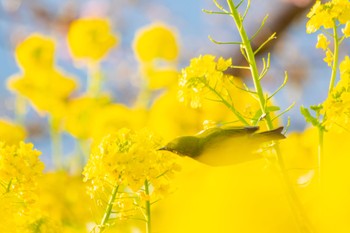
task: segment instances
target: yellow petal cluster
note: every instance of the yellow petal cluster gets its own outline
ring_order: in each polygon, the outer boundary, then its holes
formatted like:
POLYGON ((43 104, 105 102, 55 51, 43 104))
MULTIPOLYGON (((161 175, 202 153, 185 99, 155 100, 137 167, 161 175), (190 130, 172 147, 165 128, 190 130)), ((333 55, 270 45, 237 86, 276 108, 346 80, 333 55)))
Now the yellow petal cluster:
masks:
POLYGON ((317 0, 313 7, 307 15, 309 19, 306 26, 307 30, 306 29, 307 33, 313 33, 320 29, 319 28, 323 27, 326 29, 332 28, 335 22, 338 21, 342 24, 346 24, 350 19, 350 4, 349 0, 333 0, 325 3, 321 3, 321 1, 317 0))
POLYGON ((103 138, 101 142, 93 149, 88 162, 83 171, 84 181, 89 183, 91 195, 97 198, 103 190, 116 185, 129 187, 134 192, 142 192, 141 189, 146 181, 152 184, 154 193, 164 192, 163 188, 169 183, 169 178, 173 176, 174 172, 178 170, 178 166, 175 155, 169 153, 165 153, 156 150, 160 147, 160 139, 156 136, 147 130, 142 130, 137 132, 124 128, 116 132, 110 134, 103 138))
POLYGON ((347 55, 340 65, 340 79, 339 81, 326 100, 323 104, 324 112, 326 116, 325 125, 327 129, 333 128, 334 126, 337 130, 341 131, 350 129, 350 59, 347 55))
POLYGON ((168 26, 159 23, 155 23, 144 27, 140 29, 137 33, 134 40, 133 45, 134 52, 139 61, 144 62, 150 62, 156 59, 162 59, 170 61, 174 61, 178 58, 179 50, 175 33, 168 26))
POLYGON ((68 43, 72 56, 77 59, 88 59, 94 61, 98 61, 105 57, 112 48, 118 44, 118 38, 112 34, 110 23, 107 19, 97 18, 82 18, 72 22, 67 37, 68 43))
POLYGON ((179 81, 179 87, 180 89, 178 94, 180 102, 189 103, 191 107, 195 108, 199 108, 201 106, 203 97, 209 92, 213 90, 221 92, 226 90, 222 84, 226 81, 223 79, 229 79, 223 72, 232 64, 231 59, 224 60, 223 58, 219 58, 218 62, 215 61, 215 56, 211 55, 206 55, 195 58, 191 59, 189 66, 183 69, 179 81))
POLYGON ((26 136, 26 132, 24 128, 21 126, 13 123, 9 121, 4 119, 0 119, 0 141, 4 142, 8 145, 16 144, 24 140, 26 136))
POLYGON ((10 77, 8 81, 8 88, 16 93, 28 98, 37 111, 42 112, 48 112, 56 116, 61 116, 63 113, 66 106, 66 102, 71 93, 76 89, 77 85, 76 81, 71 77, 67 76, 63 73, 56 69, 41 70, 43 69, 32 72, 25 72, 21 74, 10 77))
POLYGON ((22 69, 26 71, 34 71, 38 69, 52 69, 54 65, 54 61, 55 45, 54 40, 50 38, 39 34, 32 34, 23 41, 16 47, 15 54, 17 62, 22 69))

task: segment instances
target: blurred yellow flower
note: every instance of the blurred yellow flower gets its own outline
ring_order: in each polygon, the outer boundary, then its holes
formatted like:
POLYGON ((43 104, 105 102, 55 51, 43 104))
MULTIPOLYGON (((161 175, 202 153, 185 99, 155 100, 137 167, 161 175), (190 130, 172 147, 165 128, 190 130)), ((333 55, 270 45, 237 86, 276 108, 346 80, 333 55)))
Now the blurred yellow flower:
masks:
MULTIPOLYGON (((36 203, 41 210, 51 221, 56 222, 61 229, 57 232, 72 233, 87 232, 87 224, 93 221, 94 215, 90 210, 94 208, 94 204, 86 193, 86 185, 82 180, 80 175, 71 175, 62 171, 56 172, 46 173, 38 179, 39 187, 38 195, 41 197, 36 203)), ((43 232, 50 232, 48 231, 40 231, 43 232)))
POLYGON ((75 90, 77 85, 76 81, 72 78, 63 74, 60 70, 54 69, 42 70, 38 69, 38 70, 31 72, 24 72, 24 74, 12 76, 8 81, 8 88, 16 93, 24 96, 29 99, 38 112, 47 112, 56 116, 62 116, 64 112, 65 108, 66 102, 71 93, 75 90))
POLYGON ((346 38, 348 38, 350 35, 350 21, 348 21, 345 26, 346 27, 342 29, 342 31, 346 38))
POLYGON ((346 24, 350 19, 350 2, 347 0, 334 0, 323 3, 319 0, 317 0, 313 7, 307 15, 309 19, 307 23, 306 28, 307 33, 313 33, 317 31, 320 27, 324 27, 326 29, 332 28, 336 20, 342 24, 346 24))
POLYGON ((135 130, 142 128, 145 126, 147 118, 147 111, 142 109, 132 109, 122 104, 113 103, 115 104, 109 104, 102 107, 92 118, 93 123, 90 125, 91 129, 92 136, 95 140, 99 140, 106 135, 113 132, 126 127, 135 130))
POLYGON ((90 59, 93 61, 98 61, 105 57, 108 52, 118 43, 118 38, 112 34, 111 29, 110 23, 107 19, 97 18, 84 18, 74 21, 71 25, 67 37, 70 50, 73 57, 77 59, 90 59))
POLYGON ((332 128, 338 131, 349 130, 350 128, 350 57, 346 56, 340 65, 340 79, 339 81, 328 96, 326 100, 323 104, 323 113, 326 115, 324 123, 328 130, 332 128))
POLYGON ((162 59, 170 61, 174 61, 178 58, 179 50, 177 41, 176 36, 172 29, 165 25, 160 23, 155 23, 144 27, 140 29, 136 34, 133 45, 134 52, 139 61, 144 62, 150 62, 156 59, 162 59))
POLYGON ((38 69, 52 69, 54 65, 54 59, 55 45, 54 40, 50 38, 39 34, 33 34, 28 37, 16 47, 15 53, 17 61, 22 70, 28 72, 34 71, 38 69))
POLYGON ((148 87, 153 90, 159 89, 162 88, 170 88, 176 86, 178 81, 179 73, 175 68, 170 67, 160 68, 156 68, 152 65, 143 65, 145 66, 141 66, 141 72, 143 75, 147 80, 148 87))
POLYGON ((102 108, 110 103, 109 97, 105 96, 99 97, 97 98, 84 95, 73 99, 70 99, 67 104, 67 108, 65 114, 64 125, 64 129, 74 136, 80 139, 88 139, 92 137, 92 129, 94 122, 95 117, 99 114, 102 108))
POLYGON ((26 136, 26 132, 24 128, 21 126, 13 123, 4 119, 0 119, 0 141, 4 142, 8 145, 16 144, 24 140, 26 136))
POLYGON ((329 47, 328 46, 330 43, 325 35, 321 33, 321 34, 318 35, 318 40, 316 46, 316 48, 320 48, 324 50, 325 50, 329 47))

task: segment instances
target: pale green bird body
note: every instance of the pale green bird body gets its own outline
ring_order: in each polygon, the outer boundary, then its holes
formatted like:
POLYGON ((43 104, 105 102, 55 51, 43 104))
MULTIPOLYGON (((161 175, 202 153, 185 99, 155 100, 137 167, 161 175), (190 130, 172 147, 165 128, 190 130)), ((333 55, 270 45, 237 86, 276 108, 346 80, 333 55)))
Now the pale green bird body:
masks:
POLYGON ((196 135, 192 136, 185 136, 176 138, 159 150, 165 150, 184 156, 189 156, 203 163, 213 166, 222 166, 234 164, 256 159, 261 158, 261 155, 257 151, 261 146, 262 143, 285 138, 285 137, 281 132, 283 127, 268 131, 257 133, 258 127, 235 127, 225 128, 215 127, 202 131, 196 135))

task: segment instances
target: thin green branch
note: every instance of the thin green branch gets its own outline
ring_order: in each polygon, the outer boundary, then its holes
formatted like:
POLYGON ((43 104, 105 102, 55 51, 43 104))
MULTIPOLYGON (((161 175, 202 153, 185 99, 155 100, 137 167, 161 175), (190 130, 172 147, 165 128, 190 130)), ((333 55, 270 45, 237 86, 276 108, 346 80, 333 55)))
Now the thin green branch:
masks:
POLYGON ((258 29, 250 39, 251 42, 258 34, 264 26, 266 22, 267 18, 268 20, 269 15, 266 15, 263 20, 262 23, 261 23, 259 28, 258 29))
POLYGON ((263 63, 263 67, 262 71, 259 76, 259 80, 262 80, 264 78, 268 71, 270 67, 270 53, 268 53, 267 60, 266 62, 265 58, 262 58, 263 63))
POLYGON ((151 233, 151 204, 149 199, 150 195, 149 184, 148 180, 145 180, 144 184, 145 190, 145 194, 147 198, 147 200, 145 202, 146 218, 146 233, 151 233))
POLYGON ((274 33, 264 42, 259 46, 259 48, 254 51, 254 55, 255 55, 268 43, 272 40, 277 38, 276 36, 276 32, 274 33))
POLYGON ((279 114, 273 118, 272 117, 272 121, 276 120, 277 119, 284 114, 289 111, 294 107, 295 103, 294 101, 292 104, 279 114))
MULTIPOLYGON (((247 0, 247 5, 244 13, 242 17, 242 22, 243 22, 250 8, 251 0, 247 0)), ((241 26, 243 27, 243 23, 241 26)), ((232 12, 232 9, 231 10, 232 12)))
POLYGON ((101 228, 101 233, 105 228, 106 224, 110 218, 110 216, 112 212, 113 204, 117 194, 118 193, 119 185, 117 184, 112 191, 111 195, 109 200, 103 217, 100 224, 101 228))
POLYGON ((224 7, 220 5, 217 1, 218 0, 213 0, 213 1, 217 8, 224 12, 229 13, 225 8, 224 10, 224 7))
POLYGON ((268 97, 268 100, 272 98, 274 96, 287 84, 288 78, 288 74, 289 73, 285 72, 284 80, 283 82, 275 92, 268 97))
POLYGON ((215 11, 202 9, 202 12, 209 14, 214 14, 227 15, 231 15, 231 13, 227 12, 215 11))
POLYGON ((210 41, 214 42, 213 43, 221 45, 222 44, 243 44, 240 42, 224 42, 218 41, 214 39, 209 35, 208 37, 210 41))
POLYGON ((333 59, 332 72, 330 81, 329 85, 329 89, 328 91, 330 94, 335 84, 335 80, 336 80, 338 64, 339 54, 339 42, 338 37, 337 28, 335 20, 333 20, 333 38, 334 44, 333 59))

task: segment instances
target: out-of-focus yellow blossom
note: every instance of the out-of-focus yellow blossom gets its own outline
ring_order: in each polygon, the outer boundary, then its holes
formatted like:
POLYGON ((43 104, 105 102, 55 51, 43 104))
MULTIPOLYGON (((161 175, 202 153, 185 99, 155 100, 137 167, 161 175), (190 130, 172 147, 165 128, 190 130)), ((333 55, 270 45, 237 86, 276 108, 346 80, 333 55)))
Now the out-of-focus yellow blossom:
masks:
POLYGON ((21 43, 17 47, 15 53, 17 61, 20 67, 24 70, 28 72, 35 71, 38 69, 52 69, 54 64, 54 58, 55 46, 54 42, 51 38, 43 36, 39 34, 32 34, 21 43))
POLYGON ((184 102, 190 104, 191 107, 196 108, 201 107, 202 99, 207 98, 207 94, 215 91, 222 95, 227 96, 228 94, 225 86, 229 85, 229 77, 223 73, 231 64, 231 59, 225 60, 221 58, 217 63, 215 60, 215 56, 209 55, 206 55, 191 59, 190 65, 182 70, 182 74, 179 81, 179 87, 180 89, 178 94, 180 102, 184 102))
POLYGON ((129 198, 134 198, 134 202, 155 201, 169 190, 169 185, 170 179, 179 168, 177 161, 177 156, 170 153, 165 153, 157 150, 161 145, 159 138, 147 130, 142 130, 137 132, 124 128, 116 132, 108 135, 101 140, 100 144, 93 149, 88 162, 83 171, 84 181, 88 183, 90 196, 100 203, 104 196, 107 200, 102 200, 102 204, 106 202, 111 194, 109 192, 119 186, 121 190, 117 192, 113 204, 113 210, 120 219, 130 216, 127 210, 134 211, 135 205, 128 205, 129 198), (146 182, 152 185, 152 191, 148 196, 143 188, 146 182), (125 193, 122 188, 126 186, 131 192, 125 193), (126 194, 129 197, 123 200, 126 194))
POLYGON ((24 96, 29 99, 38 112, 48 112, 56 116, 61 116, 64 111, 66 106, 66 102, 70 94, 75 90, 77 85, 76 81, 72 78, 64 74, 60 71, 56 69, 41 70, 37 70, 32 72, 26 72, 20 75, 16 75, 12 77, 8 80, 8 88, 16 93, 24 96))
POLYGON ((81 176, 70 175, 65 172, 56 172, 52 173, 46 173, 38 180, 39 186, 38 194, 41 198, 36 203, 41 210, 52 222, 56 222, 61 229, 59 232, 70 233, 86 232, 88 223, 93 221, 96 215, 90 211, 94 209, 94 204, 86 193, 86 184, 82 181, 81 176))
MULTIPOLYGON (((173 139, 178 136, 191 135, 195 134, 202 130, 204 122, 208 121, 215 122, 216 126, 227 123, 231 123, 230 125, 242 126, 242 123, 238 121, 236 116, 224 105, 211 100, 216 97, 208 93, 206 97, 209 100, 202 101, 202 107, 194 109, 178 101, 178 90, 173 87, 156 99, 150 109, 148 121, 148 126, 154 131, 168 141, 173 139)), ((248 93, 241 90, 237 87, 243 88, 242 81, 233 77, 231 81, 235 84, 229 83, 226 87, 229 91, 236 109, 240 112, 248 119, 252 119, 259 108, 258 102, 248 93)), ((261 124, 261 129, 264 130, 264 124, 261 124)))
POLYGON ((0 227, 1 232, 33 232, 28 230, 33 220, 35 220, 36 207, 35 206, 38 199, 38 179, 42 174, 44 168, 44 164, 39 159, 40 152, 34 149, 32 144, 21 142, 15 145, 7 145, 1 142, 0 143, 0 201, 2 209, 0 216, 2 217, 2 223, 0 227))
POLYGON ((106 96, 98 97, 97 98, 84 95, 70 100, 67 105, 67 110, 65 115, 64 126, 65 130, 72 134, 74 136, 80 139, 87 139, 92 137, 92 132, 93 122, 95 118, 100 112, 102 108, 110 103, 110 99, 106 96))
POLYGON ((111 29, 110 23, 107 19, 97 18, 83 18, 74 21, 71 25, 68 34, 68 43, 72 56, 77 59, 90 59, 93 61, 97 61, 102 59, 113 47, 117 45, 119 39, 114 35, 112 34, 111 29))
POLYGON ((322 60, 327 63, 328 66, 331 66, 334 59, 333 54, 330 49, 327 49, 326 53, 326 57, 322 60))
POLYGON ((16 144, 24 140, 26 136, 26 132, 24 128, 21 126, 13 123, 4 119, 0 119, 0 141, 4 142, 8 145, 16 144))
POLYGON ((155 23, 140 29, 136 34, 133 44, 134 52, 137 58, 142 62, 150 62, 156 59, 162 59, 170 61, 174 61, 178 58, 179 50, 175 33, 173 31, 170 27, 160 23, 155 23))
POLYGON ((320 0, 317 0, 313 7, 307 15, 308 18, 310 18, 306 25, 307 33, 313 33, 317 31, 320 27, 324 27, 326 29, 332 28, 336 20, 343 24, 347 23, 350 19, 350 2, 347 0, 334 0, 327 2, 323 4, 320 0))
POLYGON ((327 129, 333 128, 333 125, 339 131, 343 131, 344 129, 349 130, 350 128, 350 68, 350 59, 347 55, 340 65, 340 79, 336 86, 333 89, 326 100, 323 104, 323 113, 325 114, 326 118, 324 123, 327 129))
POLYGON ((346 38, 350 37, 350 22, 347 22, 345 26, 346 27, 342 29, 342 31, 346 38))
POLYGON ((316 46, 316 48, 320 48, 324 50, 325 50, 329 47, 328 46, 330 43, 325 35, 321 33, 321 34, 318 35, 318 40, 316 46))
POLYGON ((147 118, 147 114, 146 110, 140 109, 132 109, 122 104, 109 104, 104 106, 97 111, 92 117, 90 126, 91 128, 91 134, 94 140, 99 140, 107 134, 114 132, 120 129, 125 127, 129 128, 133 130, 139 129, 145 126, 147 118))
POLYGON ((147 83, 149 88, 153 90, 163 88, 170 88, 177 85, 179 75, 178 71, 174 68, 170 67, 162 68, 156 68, 152 65, 144 65, 141 72, 143 76, 147 78, 147 83))
POLYGON ((39 159, 40 152, 34 149, 32 144, 28 143, 21 142, 17 145, 10 146, 0 143, 0 178, 1 184, 3 184, 1 193, 5 193, 10 192, 14 193, 26 203, 30 203, 37 198, 36 197, 35 191, 37 187, 37 179, 42 173, 44 165, 39 159))

